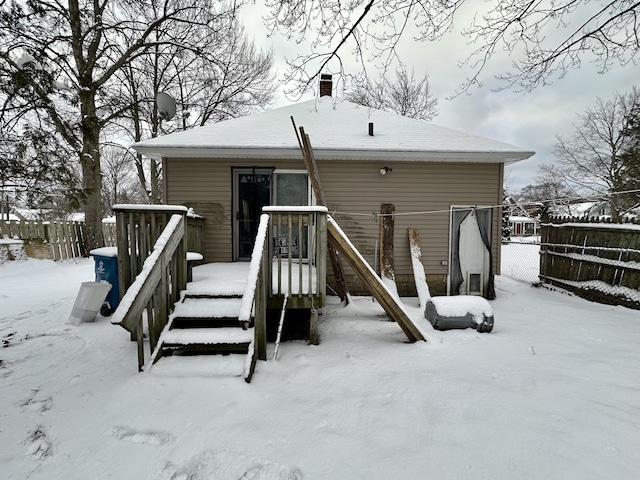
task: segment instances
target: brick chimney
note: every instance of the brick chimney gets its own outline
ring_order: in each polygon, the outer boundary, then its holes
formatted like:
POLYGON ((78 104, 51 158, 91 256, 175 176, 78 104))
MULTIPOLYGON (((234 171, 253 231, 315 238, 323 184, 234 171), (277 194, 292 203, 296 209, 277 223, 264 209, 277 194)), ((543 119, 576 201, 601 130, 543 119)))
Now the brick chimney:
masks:
POLYGON ((332 96, 332 74, 321 74, 320 82, 319 87, 319 91, 320 97, 325 96, 332 96))

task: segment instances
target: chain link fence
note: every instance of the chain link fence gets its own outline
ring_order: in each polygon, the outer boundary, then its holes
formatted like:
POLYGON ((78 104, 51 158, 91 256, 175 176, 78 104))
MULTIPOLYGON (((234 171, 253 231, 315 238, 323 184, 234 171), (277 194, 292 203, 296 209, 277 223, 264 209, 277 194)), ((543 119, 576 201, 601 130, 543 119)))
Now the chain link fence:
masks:
POLYGON ((532 283, 539 282, 540 266, 540 236, 530 236, 528 237, 512 237, 510 241, 503 242, 502 246, 501 265, 501 275, 509 277, 523 282, 532 283))

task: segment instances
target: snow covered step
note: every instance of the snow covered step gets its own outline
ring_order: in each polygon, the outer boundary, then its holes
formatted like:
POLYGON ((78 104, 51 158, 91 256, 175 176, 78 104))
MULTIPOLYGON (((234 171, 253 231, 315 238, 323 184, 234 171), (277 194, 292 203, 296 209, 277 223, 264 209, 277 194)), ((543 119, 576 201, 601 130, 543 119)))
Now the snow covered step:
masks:
POLYGON ((230 376, 244 376, 247 360, 246 355, 199 355, 197 356, 172 356, 162 357, 162 359, 151 367, 149 372, 155 376, 182 377, 207 377, 230 376))
POLYGON ((171 316, 172 324, 171 328, 223 327, 238 326, 238 319, 241 303, 241 298, 185 298, 184 302, 177 303, 171 316))
POLYGON ((253 329, 244 330, 240 328, 226 327, 220 328, 201 328, 179 329, 164 331, 161 336, 159 342, 163 350, 172 350, 184 353, 204 352, 215 353, 246 353, 253 339, 254 333, 253 329))
POLYGON ((231 294, 227 294, 215 293, 211 291, 205 290, 193 292, 188 290, 184 292, 184 299, 209 299, 232 298, 236 298, 241 299, 243 294, 241 293, 231 294))
POLYGON ((196 281, 187 283, 185 295, 187 297, 207 297, 211 298, 226 297, 241 297, 244 292, 246 284, 246 279, 241 280, 231 279, 225 282, 218 282, 212 283, 209 278, 203 281, 196 281))
POLYGON ((184 302, 176 303, 173 315, 183 317, 198 318, 217 317, 215 318, 232 317, 237 317, 239 313, 241 304, 241 298, 187 298, 184 302))

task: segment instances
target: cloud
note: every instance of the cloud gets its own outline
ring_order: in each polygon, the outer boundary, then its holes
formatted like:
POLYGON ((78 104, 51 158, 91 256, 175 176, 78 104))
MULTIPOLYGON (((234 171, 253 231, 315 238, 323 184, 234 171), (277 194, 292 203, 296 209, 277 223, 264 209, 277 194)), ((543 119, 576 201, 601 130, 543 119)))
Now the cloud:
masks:
MULTIPOLYGON (((506 167, 514 189, 519 189, 532 182, 539 164, 554 162, 553 151, 557 136, 567 136, 573 132, 576 116, 595 104, 597 97, 608 99, 616 93, 628 91, 640 77, 639 67, 631 64, 624 67, 614 66, 603 75, 585 55, 580 68, 569 71, 563 79, 554 79, 550 85, 539 87, 529 93, 517 93, 513 91, 494 91, 504 85, 494 78, 510 69, 514 57, 498 49, 482 74, 483 86, 449 100, 458 90, 460 86, 473 72, 468 66, 460 67, 460 62, 466 59, 474 48, 462 34, 462 29, 470 24, 478 8, 486 8, 488 4, 480 0, 473 0, 467 2, 456 18, 455 27, 438 41, 415 42, 416 31, 407 31, 397 49, 402 61, 420 77, 428 73, 433 94, 439 99, 439 115, 433 123, 514 144, 537 152, 531 159, 506 167)), ((254 4, 244 13, 244 21, 257 43, 274 49, 276 63, 281 74, 286 70, 284 58, 304 54, 311 50, 309 39, 297 44, 295 39, 288 39, 279 34, 268 38, 262 19, 268 12, 262 5, 254 4)), ((348 55, 352 46, 347 45, 341 57, 349 73, 357 73, 362 65, 348 55)), ((376 62, 366 62, 368 73, 376 79, 379 74, 376 62)), ((551 31, 550 41, 565 35, 567 30, 560 28, 551 31)), ((289 105, 290 101, 282 96, 275 106, 289 105)))

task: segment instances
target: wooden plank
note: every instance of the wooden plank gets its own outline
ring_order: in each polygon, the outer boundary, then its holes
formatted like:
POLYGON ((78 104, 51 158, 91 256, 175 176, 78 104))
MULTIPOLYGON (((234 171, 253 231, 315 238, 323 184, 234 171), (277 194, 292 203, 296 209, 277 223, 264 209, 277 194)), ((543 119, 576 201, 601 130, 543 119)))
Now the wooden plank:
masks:
POLYGON ((429 298, 431 297, 428 285, 426 279, 425 270, 422 261, 419 232, 417 229, 409 228, 408 231, 409 242, 414 276, 416 287, 421 307, 424 308, 429 298))
MULTIPOLYGON (((321 206, 327 206, 326 200, 320 179, 314 155, 309 136, 304 132, 304 128, 300 126, 300 138, 296 130, 296 136, 302 152, 305 164, 316 198, 316 202, 321 206)), ((343 268, 334 245, 328 243, 328 253, 334 274, 336 285, 336 292, 343 303, 348 301, 348 289, 343 268)), ((292 116, 291 119, 295 129, 295 122, 292 116)))
POLYGON ((60 237, 59 233, 58 222, 54 221, 55 222, 50 222, 49 227, 50 244, 52 245, 54 261, 61 260, 60 247, 60 237))
POLYGON ((379 302, 389 316, 398 323, 410 342, 414 342, 418 340, 427 341, 420 329, 411 319, 393 295, 389 292, 380 279, 371 268, 364 260, 334 220, 328 216, 327 227, 328 235, 333 238, 334 242, 340 254, 344 257, 372 294, 379 302))
POLYGON ((61 246, 62 258, 67 259, 74 258, 74 253, 71 247, 70 231, 68 222, 62 220, 60 223, 62 231, 61 246))

